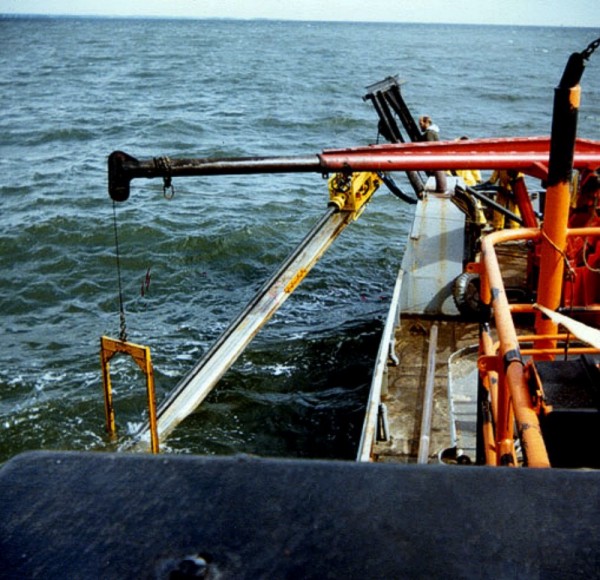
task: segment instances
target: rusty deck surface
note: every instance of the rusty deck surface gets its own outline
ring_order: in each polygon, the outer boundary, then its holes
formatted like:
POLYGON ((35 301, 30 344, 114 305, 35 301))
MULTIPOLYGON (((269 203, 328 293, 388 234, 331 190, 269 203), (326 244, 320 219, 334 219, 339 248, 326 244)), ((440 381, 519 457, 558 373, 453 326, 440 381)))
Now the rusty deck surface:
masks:
MULTIPOLYGON (((421 317, 417 315, 401 315, 401 322, 395 330, 395 350, 399 364, 387 366, 387 391, 381 398, 387 409, 389 441, 375 443, 372 454, 376 461, 390 461, 408 463, 416 462, 418 452, 428 360, 429 339, 432 325, 438 324, 433 403, 429 454, 429 462, 437 462, 441 451, 451 448, 456 442, 454 435, 465 448, 465 454, 475 460, 475 408, 477 388, 477 374, 476 367, 478 336, 478 323, 466 322, 457 318, 443 319, 421 317), (469 369, 456 371, 455 362, 463 353, 464 365, 469 365, 469 369), (449 376, 452 372, 455 380, 450 381, 452 393, 449 392, 449 376), (452 428, 458 420, 458 433, 453 433, 452 428), (456 374, 461 374, 462 378, 456 379, 456 374), (456 384, 461 379, 463 384, 456 384)), ((527 248, 524 243, 512 243, 496 248, 507 292, 520 299, 526 294, 527 248)))
MULTIPOLYGON (((449 370, 448 359, 455 351, 478 344, 478 324, 449 321, 435 321, 410 317, 403 320, 396 333, 396 353, 400 362, 398 366, 389 366, 388 371, 388 386, 387 393, 382 399, 388 410, 389 429, 390 437, 388 442, 378 442, 373 449, 377 461, 394 461, 410 463, 416 461, 419 443, 427 365, 430 330, 433 323, 438 324, 438 345, 436 351, 436 357, 430 452, 430 459, 435 459, 439 452, 451 446, 448 386, 449 370)), ((475 398, 477 384, 472 387, 475 398)))

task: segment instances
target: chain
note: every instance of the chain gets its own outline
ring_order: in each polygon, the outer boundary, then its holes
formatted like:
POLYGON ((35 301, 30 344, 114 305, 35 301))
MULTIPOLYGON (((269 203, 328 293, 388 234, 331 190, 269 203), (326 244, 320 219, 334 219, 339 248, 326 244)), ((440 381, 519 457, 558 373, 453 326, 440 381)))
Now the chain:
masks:
POLYGON ((113 220, 115 241, 116 257, 118 280, 119 304, 120 324, 120 332, 119 339, 125 343, 127 340, 126 319, 123 298, 121 275, 120 256, 118 234, 116 208, 116 203, 113 199, 113 220))
POLYGON ((581 55, 584 60, 588 60, 591 55, 600 47, 600 38, 596 39, 596 40, 589 44, 587 48, 583 51, 582 51, 581 55))

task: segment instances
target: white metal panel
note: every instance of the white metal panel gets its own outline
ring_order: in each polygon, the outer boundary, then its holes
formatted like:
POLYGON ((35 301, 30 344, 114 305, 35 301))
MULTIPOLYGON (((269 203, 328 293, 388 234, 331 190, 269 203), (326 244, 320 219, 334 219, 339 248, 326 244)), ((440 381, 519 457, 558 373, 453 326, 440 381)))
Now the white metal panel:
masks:
POLYGON ((464 234, 465 216, 453 203, 450 196, 429 194, 425 199, 418 201, 412 229, 402 263, 402 268, 405 273, 405 278, 401 300, 401 311, 406 313, 457 316, 458 312, 452 298, 452 285, 455 278, 461 274, 463 269, 462 264, 464 252, 464 234))

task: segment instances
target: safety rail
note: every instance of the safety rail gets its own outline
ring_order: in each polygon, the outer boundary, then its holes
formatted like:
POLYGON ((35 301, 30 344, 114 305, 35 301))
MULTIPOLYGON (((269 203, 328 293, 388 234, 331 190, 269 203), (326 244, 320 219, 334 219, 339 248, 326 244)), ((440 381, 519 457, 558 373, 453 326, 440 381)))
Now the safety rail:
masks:
MULTIPOLYGON (((482 303, 492 308, 498 341, 494 341, 488 324, 483 323, 480 335, 480 354, 478 364, 483 389, 489 393, 489 406, 484 409, 481 428, 485 463, 489 465, 517 465, 514 426, 515 422, 526 464, 530 467, 551 467, 539 421, 540 405, 532 400, 525 371, 524 356, 552 358, 557 354, 564 354, 565 348, 556 347, 558 341, 567 341, 570 335, 557 333, 518 336, 512 314, 537 312, 533 304, 509 304, 504 285, 495 246, 504 242, 520 240, 540 241, 544 235, 538 228, 522 228, 495 232, 484 237, 481 244, 482 262, 468 265, 468 270, 480 273, 480 294, 482 303), (521 344, 533 343, 533 347, 521 349, 521 344)), ((600 238, 600 226, 567 229, 567 238, 579 236, 600 238)), ((600 353, 600 349, 589 347, 568 347, 568 353, 600 353)))
MULTIPOLYGON (((382 402, 382 395, 387 394, 387 381, 384 377, 389 359, 395 358, 395 331, 400 318, 400 312, 399 308, 404 272, 401 268, 398 273, 395 284, 388 314, 386 319, 378 352, 369 394, 363 427, 357 455, 357 461, 367 462, 372 460, 372 452, 373 444, 376 440, 377 424, 381 414, 386 412, 382 402)), ((397 358, 394 364, 398 364, 397 358)))

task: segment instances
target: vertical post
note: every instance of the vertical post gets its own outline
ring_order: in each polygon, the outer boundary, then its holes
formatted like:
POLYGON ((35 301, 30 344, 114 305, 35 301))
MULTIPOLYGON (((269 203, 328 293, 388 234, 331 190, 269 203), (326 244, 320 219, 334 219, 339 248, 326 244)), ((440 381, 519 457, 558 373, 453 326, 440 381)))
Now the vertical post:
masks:
POLYGON ((501 387, 497 389, 498 396, 496 434, 497 465, 515 465, 514 432, 513 433, 514 417, 510 386, 507 382, 507 375, 501 370, 498 374, 498 381, 501 387))
POLYGON ((436 355, 438 336, 438 324, 434 323, 430 330, 426 377, 422 416, 420 439, 417 462, 420 464, 426 464, 429 458, 430 438, 435 376, 436 355))
POLYGON ((150 356, 150 352, 148 348, 144 361, 145 363, 145 373, 147 380, 147 388, 148 404, 149 420, 151 440, 151 451, 155 454, 159 453, 159 441, 157 425, 156 403, 154 383, 153 369, 150 356))
POLYGON ((106 431, 112 439, 116 436, 116 430, 115 413, 113 405, 112 391, 112 387, 110 379, 110 360, 113 356, 105 349, 104 342, 104 337, 101 338, 101 361, 103 381, 105 410, 106 426, 106 431))
MULTIPOLYGON (((477 418, 477 464, 497 466, 497 448, 494 427, 497 415, 498 372, 481 364, 484 358, 491 360, 495 358, 493 341, 491 336, 489 323, 480 323, 479 342, 479 359, 478 363, 479 371, 477 405, 478 403, 477 418)), ((482 275, 482 281, 487 278, 482 275)))
MULTIPOLYGON (((580 94, 579 82, 584 71, 584 56, 579 53, 574 53, 570 57, 558 87, 555 90, 550 152, 548 184, 546 195, 544 220, 542 230, 540 272, 538 286, 538 302, 551 310, 555 310, 560 306, 562 294, 564 270, 564 253, 568 221, 572 173, 580 94)), ((536 319, 536 335, 556 334, 557 326, 552 320, 546 319, 538 312, 536 319)), ((554 348, 556 341, 548 340, 541 344, 540 348, 554 348)))

